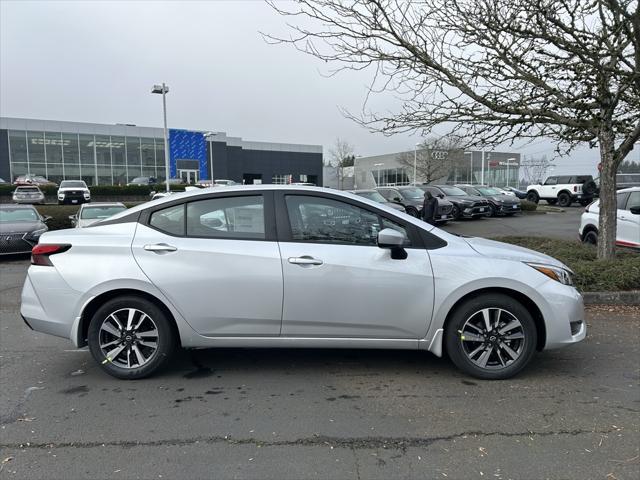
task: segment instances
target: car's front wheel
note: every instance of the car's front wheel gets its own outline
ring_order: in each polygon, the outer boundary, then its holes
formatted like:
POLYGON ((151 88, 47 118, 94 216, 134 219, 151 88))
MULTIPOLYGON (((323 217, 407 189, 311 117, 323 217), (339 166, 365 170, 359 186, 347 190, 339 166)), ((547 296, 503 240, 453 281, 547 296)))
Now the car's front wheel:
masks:
POLYGON ((537 204, 539 201, 539 197, 538 193, 534 191, 531 191, 527 193, 526 199, 529 201, 537 204))
POLYGON ((146 377, 154 373, 167 364, 175 349, 176 340, 169 319, 159 307, 149 300, 135 296, 121 296, 108 301, 97 310, 90 323, 88 333, 88 344, 93 357, 106 372, 115 377, 123 379, 137 379, 146 377))
POLYGON ((537 341, 537 333, 535 324, 531 315, 523 305, 507 295, 497 293, 482 295, 464 302, 452 313, 445 329, 445 344, 447 353, 456 366, 469 375, 482 379, 504 379, 512 377, 522 370, 531 360, 535 352, 537 341))
POLYGON ((594 230, 590 230, 584 234, 582 239, 583 243, 593 245, 597 245, 598 237, 598 233, 594 230))

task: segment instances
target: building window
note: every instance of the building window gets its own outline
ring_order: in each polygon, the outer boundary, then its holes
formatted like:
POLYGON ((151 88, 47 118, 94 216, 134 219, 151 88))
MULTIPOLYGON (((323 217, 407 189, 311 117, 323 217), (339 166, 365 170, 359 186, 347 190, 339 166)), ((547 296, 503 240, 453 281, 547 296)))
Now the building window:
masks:
POLYGON ((275 184, 290 184, 291 182, 292 175, 290 174, 286 174, 284 175, 274 175, 272 178, 272 183, 275 184))
POLYGON ((382 169, 373 171, 374 176, 377 186, 386 186, 407 185, 411 184, 409 178, 404 168, 396 168, 392 169, 382 169))

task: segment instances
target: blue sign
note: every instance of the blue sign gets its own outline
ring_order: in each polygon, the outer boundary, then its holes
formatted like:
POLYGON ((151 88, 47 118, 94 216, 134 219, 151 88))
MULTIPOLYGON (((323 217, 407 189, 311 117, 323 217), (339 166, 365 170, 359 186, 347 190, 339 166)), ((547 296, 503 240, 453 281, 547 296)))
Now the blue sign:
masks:
POLYGON ((169 129, 170 172, 171 178, 177 178, 177 160, 197 160, 199 167, 199 179, 209 179, 208 169, 206 143, 203 133, 185 130, 175 129, 169 129))

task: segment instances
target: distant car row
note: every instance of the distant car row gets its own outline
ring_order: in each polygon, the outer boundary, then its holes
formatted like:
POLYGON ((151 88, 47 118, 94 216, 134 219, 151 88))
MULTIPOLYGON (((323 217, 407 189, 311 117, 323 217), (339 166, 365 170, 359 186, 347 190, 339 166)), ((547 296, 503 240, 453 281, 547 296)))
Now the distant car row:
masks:
MULTIPOLYGON (((91 201, 91 196, 90 191, 85 182, 81 180, 66 180, 61 182, 56 193, 58 204, 79 204, 86 203, 91 201)), ((45 204, 45 195, 37 185, 30 185, 26 186, 17 186, 12 195, 12 199, 14 203, 23 204, 45 204)))
POLYGON ((425 191, 429 193, 438 200, 438 208, 434 219, 436 223, 445 223, 450 220, 455 220, 463 218, 473 218, 502 215, 509 216, 521 212, 521 201, 513 191, 507 191, 485 186, 461 185, 452 186, 448 185, 417 185, 415 186, 391 186, 379 187, 374 190, 356 190, 351 192, 358 195, 405 211, 415 217, 421 217, 425 191))

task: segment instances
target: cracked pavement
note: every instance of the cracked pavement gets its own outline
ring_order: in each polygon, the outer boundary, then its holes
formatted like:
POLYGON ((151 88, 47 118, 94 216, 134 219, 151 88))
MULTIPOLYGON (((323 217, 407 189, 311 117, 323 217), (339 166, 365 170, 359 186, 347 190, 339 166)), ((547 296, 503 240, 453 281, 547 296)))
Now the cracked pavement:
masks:
POLYGON ((574 347, 538 354, 531 366, 514 380, 486 383, 460 374, 448 361, 423 352, 352 350, 260 350, 242 349, 181 352, 167 371, 143 381, 120 381, 105 375, 95 364, 86 350, 76 352, 70 342, 27 330, 18 315, 19 295, 28 260, 11 258, 0 263, 0 478, 263 478, 284 479, 311 478, 360 479, 371 478, 519 478, 634 479, 640 477, 640 309, 593 308, 588 311, 588 340, 574 347))

